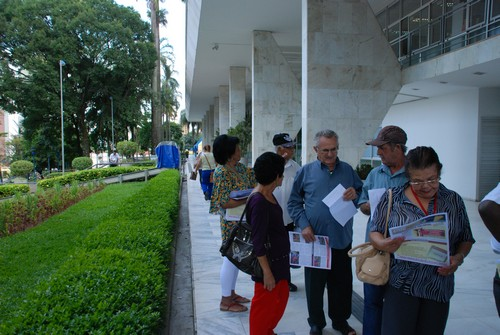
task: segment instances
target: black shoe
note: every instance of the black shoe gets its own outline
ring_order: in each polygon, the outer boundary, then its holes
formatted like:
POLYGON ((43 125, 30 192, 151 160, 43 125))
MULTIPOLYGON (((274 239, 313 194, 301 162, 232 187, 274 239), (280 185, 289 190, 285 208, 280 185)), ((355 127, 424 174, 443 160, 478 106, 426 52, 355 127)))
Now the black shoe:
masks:
POLYGON ((315 325, 313 325, 314 326, 311 326, 309 335, 322 335, 322 329, 315 325))
POLYGON ((289 283, 289 291, 292 292, 296 292, 298 289, 296 285, 290 282, 289 283))
POLYGON ((210 200, 210 198, 208 192, 205 192, 204 195, 205 200, 208 200, 206 201, 210 200))
POLYGON ((342 335, 356 335, 356 331, 346 322, 344 322, 346 323, 339 327, 332 326, 332 328, 340 332, 341 332, 342 335))

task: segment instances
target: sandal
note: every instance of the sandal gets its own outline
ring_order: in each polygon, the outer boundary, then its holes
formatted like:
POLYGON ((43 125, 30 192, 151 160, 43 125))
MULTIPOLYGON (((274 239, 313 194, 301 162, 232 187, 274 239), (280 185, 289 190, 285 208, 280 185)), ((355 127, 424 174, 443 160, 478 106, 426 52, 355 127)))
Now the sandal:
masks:
POLYGON ((248 308, 247 307, 235 302, 233 302, 228 305, 224 304, 221 301, 220 306, 220 311, 231 312, 244 312, 248 310, 248 308))
POLYGON ((338 328, 334 327, 333 328, 338 331, 343 335, 356 335, 356 331, 348 324, 347 323, 343 326, 338 328))
POLYGON ((232 297, 232 301, 236 303, 242 304, 243 303, 248 303, 252 301, 249 299, 236 294, 232 297))

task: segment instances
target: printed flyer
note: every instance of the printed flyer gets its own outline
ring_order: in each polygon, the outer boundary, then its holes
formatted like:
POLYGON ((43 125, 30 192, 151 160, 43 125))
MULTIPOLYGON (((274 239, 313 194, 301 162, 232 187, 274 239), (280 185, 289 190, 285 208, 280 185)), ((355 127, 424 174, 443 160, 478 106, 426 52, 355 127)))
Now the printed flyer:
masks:
POLYGON ((400 237, 404 237, 405 240, 400 247, 394 254, 396 259, 411 261, 429 265, 442 266, 447 266, 450 264, 449 253, 449 229, 447 213, 437 213, 422 218, 414 222, 402 226, 389 228, 390 234, 392 238, 400 237))
POLYGON ((290 243, 291 247, 290 258, 290 264, 293 265, 326 269, 331 269, 331 249, 329 246, 329 240, 327 236, 316 235, 316 241, 312 243, 307 243, 300 232, 289 232, 290 243))

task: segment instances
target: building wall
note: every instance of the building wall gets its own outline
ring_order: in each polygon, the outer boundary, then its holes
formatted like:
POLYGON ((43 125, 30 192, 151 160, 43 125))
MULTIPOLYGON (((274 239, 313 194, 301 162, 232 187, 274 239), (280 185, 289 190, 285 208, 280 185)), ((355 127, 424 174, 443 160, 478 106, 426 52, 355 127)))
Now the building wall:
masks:
POLYGON ((469 89, 458 93, 393 106, 384 119, 382 126, 393 124, 400 126, 407 132, 408 138, 407 145, 409 149, 419 146, 430 146, 435 149, 443 166, 441 183, 457 192, 465 199, 476 200, 477 172, 478 152, 477 154, 478 139, 479 89, 469 89))

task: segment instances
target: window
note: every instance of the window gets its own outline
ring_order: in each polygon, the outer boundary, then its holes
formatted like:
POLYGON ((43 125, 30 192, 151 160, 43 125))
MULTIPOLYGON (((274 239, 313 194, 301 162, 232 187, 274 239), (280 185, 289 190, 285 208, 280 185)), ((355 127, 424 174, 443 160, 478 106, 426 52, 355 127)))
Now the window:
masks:
POLYGON ((420 7, 420 0, 401 0, 402 14, 403 17, 406 16, 420 7))
POLYGON ((464 32, 466 27, 466 13, 465 7, 455 11, 449 15, 445 17, 445 37, 450 38, 458 35, 464 32))
POLYGON ((430 19, 432 20, 439 19, 443 14, 443 0, 438 0, 440 1, 436 1, 430 4, 430 19))
POLYGON ((491 18, 496 18, 494 17, 500 16, 500 0, 492 0, 492 7, 491 14, 491 18))
POLYGON ((480 0, 470 5, 469 10, 469 22, 468 27, 472 27, 476 25, 483 24, 485 21, 485 0, 480 0))
POLYGON ((395 23, 397 24, 394 24, 388 28, 388 40, 391 41, 392 41, 399 38, 399 23, 395 23))
POLYGON ((441 20, 437 20, 430 24, 430 44, 432 44, 437 43, 441 41, 441 20))
POLYGON ((399 8, 399 2, 396 3, 388 8, 388 23, 389 25, 399 21, 401 17, 400 15, 399 8))

